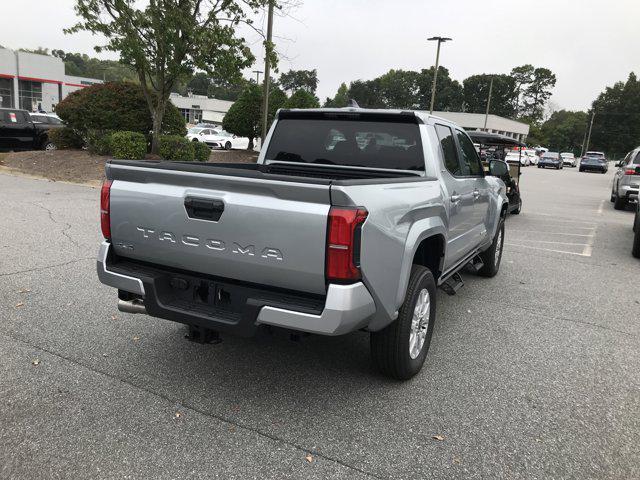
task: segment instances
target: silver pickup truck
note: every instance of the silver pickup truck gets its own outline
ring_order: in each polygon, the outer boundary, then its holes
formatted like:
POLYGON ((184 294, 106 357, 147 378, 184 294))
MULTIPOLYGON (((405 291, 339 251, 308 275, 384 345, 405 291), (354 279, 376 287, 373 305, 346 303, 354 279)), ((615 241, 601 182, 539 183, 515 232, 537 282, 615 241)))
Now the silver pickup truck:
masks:
POLYGON ((505 162, 492 162, 487 174, 470 139, 458 125, 421 112, 348 108, 279 111, 255 165, 113 160, 107 163, 101 195, 101 224, 104 238, 96 265, 100 282, 118 289, 120 311, 142 313, 187 324, 192 337, 208 341, 221 331, 249 337, 258 329, 278 327, 295 332, 340 335, 359 330, 370 332, 373 363, 382 373, 405 380, 420 371, 429 348, 436 315, 436 287, 440 286, 451 294, 462 284, 458 272, 465 267, 487 277, 497 274, 501 258, 507 202, 504 183, 496 177, 506 174, 505 162))

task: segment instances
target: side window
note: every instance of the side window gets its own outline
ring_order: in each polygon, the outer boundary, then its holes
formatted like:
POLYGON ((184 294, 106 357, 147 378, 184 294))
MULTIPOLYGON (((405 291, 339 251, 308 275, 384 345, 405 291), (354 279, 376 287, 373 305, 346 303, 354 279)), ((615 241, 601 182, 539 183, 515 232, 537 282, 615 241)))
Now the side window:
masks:
POLYGON ((462 169, 462 175, 469 176, 483 176, 483 169, 476 151, 471 141, 466 134, 458 130, 457 129, 456 133, 460 149, 460 154, 462 169))
MULTIPOLYGON (((638 152, 635 156, 631 163, 636 164, 640 164, 640 151, 638 151, 638 152)), ((633 157, 632 154, 631 157, 633 157)))
POLYGON ((444 159, 445 166, 452 175, 458 176, 462 174, 456 151, 456 148, 451 128, 442 125, 436 124, 436 131, 441 147, 444 159))

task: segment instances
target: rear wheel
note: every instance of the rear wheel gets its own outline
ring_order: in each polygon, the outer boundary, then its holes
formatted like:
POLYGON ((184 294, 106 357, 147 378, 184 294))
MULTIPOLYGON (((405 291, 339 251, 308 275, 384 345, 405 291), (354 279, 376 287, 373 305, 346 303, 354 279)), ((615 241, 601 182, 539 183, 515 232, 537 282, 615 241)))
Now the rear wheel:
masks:
POLYGON ((230 150, 232 146, 231 142, 227 141, 224 146, 225 151, 226 150, 230 150))
POLYGON ((522 200, 521 197, 518 201, 518 205, 517 209, 514 210, 510 213, 516 215, 520 213, 522 208, 522 200))
POLYGON ((634 238, 632 246, 632 255, 637 258, 640 258, 640 210, 637 210, 635 215, 634 222, 634 238))
POLYGON ((626 208, 627 203, 626 199, 622 198, 617 195, 615 196, 614 205, 614 209, 618 210, 622 210, 626 208))
POLYGON ((51 141, 47 140, 42 148, 46 151, 53 151, 57 149, 56 145, 51 141))
POLYGON ((423 366, 431 341, 436 313, 436 286, 432 272, 424 266, 414 265, 412 269, 406 296, 396 320, 382 330, 371 333, 370 340, 371 353, 374 366, 381 372, 390 377, 401 380, 406 380, 417 374, 423 366))
POLYGON ((479 255, 485 265, 478 271, 479 275, 487 277, 493 277, 498 273, 501 261, 503 249, 505 224, 504 217, 500 217, 499 223, 496 234, 490 247, 479 255))

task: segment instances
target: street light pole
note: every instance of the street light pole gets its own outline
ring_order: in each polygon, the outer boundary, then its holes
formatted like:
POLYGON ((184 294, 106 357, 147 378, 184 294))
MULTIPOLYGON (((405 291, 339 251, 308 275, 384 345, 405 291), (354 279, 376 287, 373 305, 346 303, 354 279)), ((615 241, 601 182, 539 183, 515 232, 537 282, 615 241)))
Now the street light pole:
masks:
POLYGON ((252 72, 256 74, 256 85, 259 85, 259 77, 261 73, 263 73, 264 72, 259 70, 255 70, 252 72))
POLYGON ((263 91, 263 100, 262 123, 261 146, 263 145, 267 132, 268 103, 269 97, 270 67, 270 53, 272 38, 273 18, 274 0, 269 0, 268 13, 267 36, 265 52, 265 65, 263 91))
POLYGON ((488 117, 490 109, 490 106, 492 94, 492 90, 494 77, 492 76, 491 78, 489 91, 486 109, 484 124, 484 129, 486 130, 487 129, 488 117))
POLYGON ((584 156, 588 150, 591 136, 592 128, 594 120, 595 114, 595 108, 592 113, 592 114, 588 131, 587 139, 583 148, 583 151, 581 156, 584 156))
POLYGON ((434 109, 435 97, 437 81, 437 77, 439 65, 439 61, 440 49, 441 44, 447 41, 452 40, 451 38, 436 36, 438 37, 432 37, 427 40, 430 41, 437 41, 437 49, 434 76, 432 84, 431 100, 430 105, 430 113, 432 114, 434 109))

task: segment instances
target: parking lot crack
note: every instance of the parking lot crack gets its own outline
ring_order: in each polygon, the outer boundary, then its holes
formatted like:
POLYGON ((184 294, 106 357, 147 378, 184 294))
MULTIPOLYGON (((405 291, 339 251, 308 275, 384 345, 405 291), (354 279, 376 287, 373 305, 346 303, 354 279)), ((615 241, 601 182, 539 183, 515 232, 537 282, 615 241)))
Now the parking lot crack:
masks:
MULTIPOLYGON (((68 230, 72 227, 70 223, 64 222, 64 226, 61 231, 62 235, 66 237, 74 246, 79 247, 79 244, 68 234, 68 230)), ((38 203, 31 202, 31 204, 47 212, 48 216, 52 223, 57 225, 61 224, 55 219, 52 211, 48 208, 38 203)))
POLYGON ((145 392, 148 394, 168 402, 172 405, 179 404, 187 410, 194 412, 257 435, 293 448, 302 452, 334 463, 353 471, 374 479, 383 479, 384 477, 371 472, 366 471, 337 458, 322 453, 314 449, 310 449, 300 444, 282 438, 258 428, 233 420, 221 415, 206 411, 190 404, 178 398, 171 398, 170 396, 136 384, 132 382, 96 368, 92 366, 56 352, 48 348, 35 344, 17 336, 5 332, 0 334, 4 337, 41 351, 59 359, 88 370, 92 372, 128 386, 145 392))
POLYGON ((95 260, 95 255, 90 257, 85 257, 61 263, 31 268, 12 272, 4 273, 0 273, 0 277, 6 277, 30 272, 46 270, 52 268, 64 266, 84 261, 89 260, 95 260))

